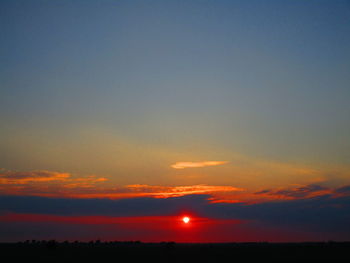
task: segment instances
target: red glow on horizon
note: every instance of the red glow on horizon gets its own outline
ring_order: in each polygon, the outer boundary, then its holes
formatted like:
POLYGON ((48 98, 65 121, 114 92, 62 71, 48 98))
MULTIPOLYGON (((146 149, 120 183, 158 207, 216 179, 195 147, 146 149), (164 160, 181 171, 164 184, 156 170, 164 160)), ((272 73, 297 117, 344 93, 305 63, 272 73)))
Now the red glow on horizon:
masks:
MULTIPOLYGON (((241 224, 246 222, 241 220, 233 219, 228 220, 202 217, 197 216, 190 212, 174 216, 128 216, 124 217, 112 216, 95 216, 91 215, 85 216, 54 215, 46 214, 28 214, 6 213, 0 215, 0 222, 15 224, 23 222, 29 225, 39 223, 46 223, 55 225, 62 229, 62 238, 56 238, 63 240, 81 240, 89 241, 86 237, 80 234, 79 230, 75 231, 71 231, 71 226, 78 225, 87 232, 91 231, 92 235, 107 241, 112 240, 140 240, 143 242, 160 242, 164 240, 169 240, 177 242, 194 243, 221 242, 231 242, 255 240, 254 230, 241 228, 241 224)), ((22 239, 38 239, 41 235, 39 231, 29 236, 24 232, 22 239)), ((49 235, 48 236, 43 239, 49 239, 49 235)), ((18 224, 20 228, 22 224, 18 224)))

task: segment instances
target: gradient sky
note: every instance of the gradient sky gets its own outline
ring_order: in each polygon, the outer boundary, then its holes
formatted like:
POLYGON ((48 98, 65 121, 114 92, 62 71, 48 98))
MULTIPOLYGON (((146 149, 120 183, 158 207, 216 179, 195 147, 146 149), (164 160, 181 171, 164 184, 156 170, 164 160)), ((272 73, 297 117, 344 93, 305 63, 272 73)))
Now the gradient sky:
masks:
POLYGON ((194 241, 301 240, 350 239, 350 232, 346 223, 350 218, 350 138, 350 0, 224 1, 186 0, 180 1, 38 1, 1 0, 0 5, 0 121, 0 231, 4 233, 2 241, 37 238, 85 238, 128 239, 194 241), (141 232, 129 233, 121 218, 130 217, 136 218, 153 217, 176 218, 186 212, 197 218, 207 218, 202 231, 181 239, 167 228, 161 236, 151 236, 153 227, 145 223, 141 232), (43 221, 49 224, 69 224, 93 219, 61 219, 66 216, 99 216, 100 228, 88 226, 90 235, 63 236, 70 230, 40 236, 33 225, 43 221), (45 207, 51 202, 79 202, 91 202, 91 210, 79 215, 76 208, 62 212, 30 209, 38 202, 45 207), (93 210, 96 200, 123 205, 122 200, 134 202, 135 214, 111 214, 93 210), (306 217, 287 221, 276 229, 274 219, 286 213, 292 215, 301 211, 306 217), (111 232, 104 225, 106 215, 114 218, 117 228, 111 232), (312 231, 311 226, 318 220, 311 215, 315 211, 326 219, 312 231), (169 210, 155 209, 153 202, 160 201, 174 208, 169 210), (151 213, 137 212, 146 199, 151 213), (176 204, 185 198, 194 199, 185 206, 185 211, 176 204), (32 204, 19 201, 28 196, 35 197, 32 204), (334 206, 341 210, 331 211, 333 217, 325 216, 334 206), (269 211, 265 217, 258 216, 261 210, 269 211), (20 218, 21 227, 18 231, 15 218, 20 218), (304 211, 306 203, 310 210, 310 215, 304 211))

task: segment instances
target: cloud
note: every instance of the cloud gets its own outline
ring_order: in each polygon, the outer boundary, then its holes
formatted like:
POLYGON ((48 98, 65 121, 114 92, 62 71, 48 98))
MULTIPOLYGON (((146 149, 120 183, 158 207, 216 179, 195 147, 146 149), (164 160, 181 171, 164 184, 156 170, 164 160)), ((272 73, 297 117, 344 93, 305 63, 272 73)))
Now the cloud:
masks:
POLYGON ((350 195, 350 185, 347 185, 336 189, 335 192, 341 194, 346 194, 350 195))
MULTIPOLYGON (((141 217, 146 220, 158 217, 180 216, 184 211, 198 218, 215 219, 215 225, 220 224, 221 220, 235 220, 243 223, 240 228, 255 225, 256 234, 263 230, 270 229, 263 236, 264 240, 268 240, 268 234, 274 233, 279 229, 286 229, 290 232, 310 233, 309 240, 320 239, 326 240, 330 239, 339 240, 348 238, 350 234, 348 224, 350 217, 350 197, 335 197, 328 195, 304 199, 270 202, 255 204, 231 203, 211 203, 208 199, 211 195, 188 195, 179 197, 165 198, 139 198, 112 200, 108 199, 78 199, 56 198, 11 196, 0 196, 0 227, 18 226, 20 222, 32 222, 43 221, 43 223, 50 221, 80 224, 81 223, 104 225, 105 224, 117 225, 123 222, 123 218, 105 218, 109 217, 141 217), (47 215, 55 215, 59 217, 45 216, 47 215), (17 218, 12 214, 18 214, 17 218)), ((221 235, 228 229, 222 228, 221 235)), ((285 240, 290 240, 288 236, 284 236, 285 240)), ((173 227, 170 222, 169 227, 173 227)), ((204 228, 204 232, 208 230, 204 228)))
POLYGON ((33 171, 16 171, 0 170, 0 194, 15 195, 30 195, 53 196, 64 196, 71 191, 87 191, 95 188, 97 184, 107 181, 107 178, 94 176, 78 177, 74 177, 69 173, 50 171, 43 170, 33 171))
POLYGON ((105 183, 108 178, 92 176, 77 177, 67 173, 48 171, 31 171, 27 172, 5 171, 0 171, 0 195, 11 195, 34 196, 72 198, 105 198, 116 199, 139 198, 149 197, 150 198, 165 198, 178 197, 190 195, 209 195, 208 200, 212 203, 247 203, 251 204, 256 203, 269 202, 277 200, 292 200, 303 199, 327 195, 337 197, 350 195, 349 186, 344 186, 336 188, 331 188, 315 184, 303 185, 296 185, 289 187, 269 189, 263 189, 257 192, 253 192, 246 189, 228 185, 208 185, 204 184, 175 186, 166 186, 139 184, 121 186, 105 183))
POLYGON ((255 194, 258 195, 266 194, 270 194, 271 192, 271 190, 267 189, 263 190, 253 193, 255 194))
POLYGON ((43 170, 43 171, 18 172, 16 171, 6 171, 0 172, 0 184, 26 184, 38 182, 45 182, 45 183, 53 181, 65 181, 70 177, 70 173, 63 173, 48 171, 43 170))
POLYGON ((209 166, 213 166, 222 165, 228 163, 228 161, 203 161, 201 162, 176 162, 175 164, 171 165, 172 168, 177 169, 194 168, 205 167, 209 166))
POLYGON ((96 198, 87 199, 69 198, 59 198, 32 196, 0 196, 0 215, 2 210, 4 212, 46 214, 80 216, 92 215, 111 216, 151 216, 172 215, 184 210, 200 211, 202 207, 206 205, 209 195, 191 195, 169 198, 156 198, 146 197, 122 199, 96 198))
POLYGON ((168 186, 142 185, 138 184, 123 186, 114 186, 103 184, 107 179, 103 177, 88 176, 86 177, 74 177, 68 173, 64 173, 48 171, 31 171, 27 172, 7 171, 0 172, 0 194, 7 195, 18 195, 35 196, 58 197, 81 198, 107 198, 116 199, 144 197, 161 198, 177 197, 194 194, 209 194, 226 193, 239 191, 243 191, 243 189, 231 186, 215 186, 202 184, 198 185, 180 186, 168 186))
POLYGON ((100 191, 84 193, 81 192, 76 194, 72 193, 69 197, 84 198, 108 198, 112 199, 135 198, 145 197, 158 198, 167 198, 184 196, 188 195, 201 194, 206 194, 215 195, 219 193, 227 193, 232 192, 243 191, 243 189, 231 186, 216 186, 206 185, 178 186, 160 186, 148 185, 137 184, 133 185, 129 185, 122 187, 111 189, 104 189, 100 191))
POLYGON ((186 195, 199 194, 211 194, 219 192, 226 192, 243 191, 243 189, 230 186, 213 186, 201 184, 202 185, 184 186, 177 186, 173 187, 161 186, 137 185, 131 185, 125 186, 129 189, 133 191, 148 193, 153 197, 162 198, 177 197, 186 195))
POLYGON ((334 189, 318 185, 312 184, 308 185, 302 185, 294 187, 289 188, 267 189, 256 192, 253 194, 263 197, 270 197, 273 199, 282 199, 287 200, 300 199, 309 198, 313 197, 326 195, 334 193, 334 189))
MULTIPOLYGON (((21 233, 32 233, 38 224, 51 224, 47 231, 55 226, 64 227, 66 234, 76 230, 67 226, 74 225, 78 226, 85 222, 87 233, 96 227, 104 234, 102 226, 107 224, 120 226, 119 230, 113 233, 118 237, 125 226, 121 218, 104 218, 111 217, 133 217, 151 218, 157 216, 161 217, 178 215, 186 211, 197 217, 215 219, 216 224, 220 225, 221 220, 237 220, 242 223, 229 235, 234 236, 236 232, 245 227, 249 228, 249 237, 256 236, 259 231, 269 229, 262 237, 268 241, 269 233, 276 233, 277 229, 287 229, 288 234, 278 235, 290 240, 292 233, 310 233, 310 239, 323 237, 327 239, 341 240, 350 236, 347 225, 350 219, 350 191, 349 185, 333 188, 315 184, 301 185, 294 185, 290 187, 270 189, 263 189, 258 192, 251 192, 232 186, 198 185, 176 186, 165 186, 136 184, 119 187, 103 184, 106 178, 90 176, 86 177, 75 177, 68 173, 44 171, 18 172, 14 171, 0 171, 0 231, 8 231, 10 237, 19 231, 16 227, 21 226, 21 233), (46 217, 46 215, 56 215, 60 217, 46 217), (18 214, 9 217, 9 213, 18 214), (87 218, 72 218, 78 216, 87 218)), ((226 227, 230 228, 233 225, 225 225, 225 228, 220 229, 221 233, 227 233, 226 227)), ((125 239, 131 238, 125 231, 125 239)), ((172 235, 164 234, 165 238, 172 235)), ((139 231, 134 235, 139 237, 139 231)), ((150 227, 146 225, 144 231, 150 227)), ((218 240, 224 236, 220 234, 218 240)), ((107 230, 105 237, 109 235, 107 230)), ((213 233, 220 230, 216 229, 213 233)))

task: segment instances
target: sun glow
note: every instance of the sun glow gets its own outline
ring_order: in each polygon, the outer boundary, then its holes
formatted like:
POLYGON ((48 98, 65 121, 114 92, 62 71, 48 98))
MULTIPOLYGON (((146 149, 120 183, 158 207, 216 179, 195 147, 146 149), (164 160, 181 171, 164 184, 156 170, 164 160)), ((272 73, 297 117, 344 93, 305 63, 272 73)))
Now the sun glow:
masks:
POLYGON ((190 218, 189 217, 183 217, 182 221, 187 224, 188 222, 189 224, 190 218))

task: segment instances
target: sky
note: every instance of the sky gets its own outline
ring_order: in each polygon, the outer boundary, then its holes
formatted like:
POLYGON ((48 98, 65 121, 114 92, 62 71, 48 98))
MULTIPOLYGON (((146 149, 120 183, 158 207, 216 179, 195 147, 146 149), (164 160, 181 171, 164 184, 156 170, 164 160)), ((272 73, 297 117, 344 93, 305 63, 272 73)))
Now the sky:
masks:
POLYGON ((90 240, 94 239, 192 242, 350 240, 350 102, 350 0, 278 0, 220 1, 194 0, 133 1, 119 0, 86 1, 0 0, 0 175, 0 242, 31 239, 90 240), (187 225, 180 219, 186 215, 192 219, 187 225))

